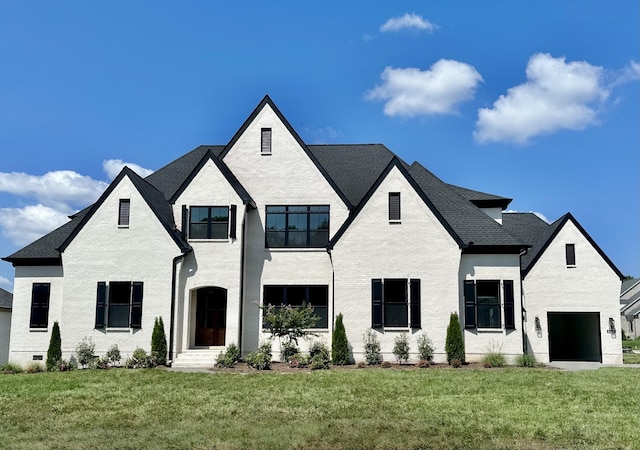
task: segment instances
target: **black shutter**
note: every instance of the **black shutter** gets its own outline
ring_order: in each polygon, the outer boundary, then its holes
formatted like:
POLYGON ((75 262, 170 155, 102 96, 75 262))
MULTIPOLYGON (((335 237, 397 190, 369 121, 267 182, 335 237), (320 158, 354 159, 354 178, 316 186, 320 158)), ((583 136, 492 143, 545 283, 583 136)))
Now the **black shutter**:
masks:
POLYGON ((34 283, 32 286, 32 301, 31 305, 30 328, 48 328, 48 315, 50 291, 50 283, 34 283))
POLYGON ((420 279, 410 279, 410 294, 411 328, 421 328, 421 302, 420 279))
POLYGON ((504 280, 503 282, 504 302, 505 329, 515 329, 515 323, 514 300, 514 289, 512 280, 504 280))
POLYGON ((97 293, 95 323, 95 329, 104 328, 106 325, 106 311, 107 301, 106 303, 107 295, 107 286, 105 282, 97 282, 97 293))
POLYGON ((229 237, 232 239, 236 239, 236 234, 237 212, 237 206, 235 205, 231 205, 230 208, 230 219, 229 237))
POLYGON ((400 193, 398 192, 393 193, 389 193, 389 220, 401 220, 400 202, 400 193))
POLYGON ((188 228, 189 224, 188 222, 189 218, 188 213, 188 209, 186 205, 182 205, 182 235, 185 240, 188 239, 188 228))
POLYGON ((473 280, 465 280, 464 283, 465 311, 465 328, 476 328, 476 295, 475 284, 473 280))
POLYGON ((141 328, 142 307, 143 289, 143 282, 133 282, 132 287, 131 310, 130 328, 141 328))
POLYGON ((378 328, 383 326, 383 287, 381 279, 372 279, 372 328, 378 328))

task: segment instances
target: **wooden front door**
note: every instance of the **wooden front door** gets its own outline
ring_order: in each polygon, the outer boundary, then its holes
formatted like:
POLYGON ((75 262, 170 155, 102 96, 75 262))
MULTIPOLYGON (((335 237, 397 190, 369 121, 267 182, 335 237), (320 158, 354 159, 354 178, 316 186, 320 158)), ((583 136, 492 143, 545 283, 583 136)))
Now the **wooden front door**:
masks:
POLYGON ((225 346, 226 319, 227 293, 225 289, 213 287, 214 288, 202 288, 197 291, 196 308, 195 346, 225 346))

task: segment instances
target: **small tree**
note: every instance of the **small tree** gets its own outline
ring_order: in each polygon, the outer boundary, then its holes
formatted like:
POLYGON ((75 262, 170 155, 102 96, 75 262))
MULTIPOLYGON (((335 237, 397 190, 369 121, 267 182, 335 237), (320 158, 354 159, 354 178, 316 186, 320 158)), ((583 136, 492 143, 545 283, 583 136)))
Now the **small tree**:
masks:
POLYGON ((394 345, 393 352, 399 364, 404 364, 408 361, 410 348, 408 337, 407 333, 402 333, 394 338, 394 345))
POLYGON ((382 363, 383 358, 382 358, 380 342, 378 341, 375 333, 371 329, 367 329, 364 335, 364 347, 365 357, 367 364, 372 365, 378 365, 382 363))
POLYGON ((49 346, 47 353, 46 367, 48 371, 52 371, 56 366, 58 362, 62 359, 61 346, 61 338, 59 325, 57 321, 55 321, 53 326, 52 333, 49 346))
POLYGON ((155 318, 153 331, 152 333, 151 352, 151 356, 155 358, 158 365, 165 365, 167 361, 167 341, 162 317, 158 317, 160 318, 155 318))
POLYGON ((350 360, 347 336, 346 335, 346 331, 343 322, 343 316, 341 312, 336 318, 335 326, 332 337, 332 360, 334 365, 345 365, 350 364, 350 360))
POLYGON ((422 361, 432 362, 435 350, 432 342, 429 338, 426 332, 422 332, 417 338, 418 354, 419 359, 422 361))
POLYGON ((304 338, 316 335, 308 330, 314 327, 319 318, 314 312, 312 306, 308 305, 301 307, 267 305, 259 307, 263 310, 263 326, 272 335, 271 338, 277 337, 280 343, 281 349, 287 349, 287 357, 292 351, 293 347, 297 348, 299 338, 304 338))
POLYGON ((76 347, 76 352, 78 363, 84 368, 95 368, 92 364, 95 358, 95 345, 90 337, 84 337, 80 343, 76 347))
POLYGON ((450 322, 447 329, 445 348, 447 355, 447 360, 450 365, 452 360, 458 360, 461 364, 465 359, 465 351, 463 338, 458 315, 455 311, 450 317, 450 322))

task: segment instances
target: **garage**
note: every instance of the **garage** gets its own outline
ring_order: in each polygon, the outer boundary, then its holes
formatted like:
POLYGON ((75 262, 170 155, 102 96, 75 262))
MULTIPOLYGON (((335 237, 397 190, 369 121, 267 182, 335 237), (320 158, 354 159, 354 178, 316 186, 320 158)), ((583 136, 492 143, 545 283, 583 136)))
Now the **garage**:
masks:
POLYGON ((551 361, 585 361, 602 362, 600 327, 600 315, 596 312, 548 312, 549 354, 551 361))

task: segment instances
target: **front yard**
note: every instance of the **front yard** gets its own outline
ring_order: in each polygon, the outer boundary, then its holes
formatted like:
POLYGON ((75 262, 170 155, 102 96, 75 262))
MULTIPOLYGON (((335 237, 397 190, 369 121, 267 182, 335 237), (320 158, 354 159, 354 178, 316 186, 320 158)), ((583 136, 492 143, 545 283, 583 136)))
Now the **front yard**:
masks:
POLYGON ((0 375, 0 448, 418 448, 501 448, 520 449, 563 448, 638 448, 640 444, 640 375, 637 369, 602 369, 590 372, 565 372, 548 369, 481 369, 473 370, 433 369, 408 370, 368 369, 316 371, 310 373, 194 374, 168 372, 160 369, 91 371, 11 375, 0 375))

